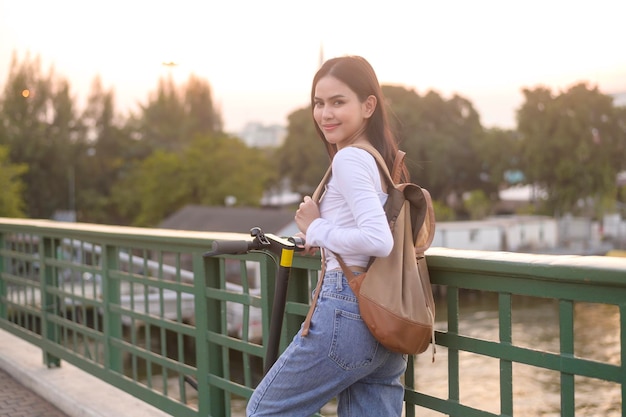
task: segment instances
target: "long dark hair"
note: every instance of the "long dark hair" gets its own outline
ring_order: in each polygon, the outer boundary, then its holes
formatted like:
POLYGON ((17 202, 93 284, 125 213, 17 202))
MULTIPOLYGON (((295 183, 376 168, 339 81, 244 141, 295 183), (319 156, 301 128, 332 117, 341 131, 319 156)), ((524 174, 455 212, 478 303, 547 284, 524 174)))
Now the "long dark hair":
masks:
MULTIPOLYGON (((390 127, 385 99, 375 71, 367 60, 359 56, 342 56, 325 61, 313 78, 311 93, 311 107, 313 112, 315 105, 315 89, 319 80, 326 76, 331 76, 346 84, 358 97, 362 103, 371 95, 375 96, 377 101, 375 110, 371 117, 366 121, 365 135, 373 146, 377 149, 384 159, 391 172, 398 147, 396 139, 390 127)), ((337 146, 328 142, 316 122, 315 128, 323 142, 331 159, 337 152, 337 146)), ((405 168, 402 176, 408 180, 408 175, 405 168)))

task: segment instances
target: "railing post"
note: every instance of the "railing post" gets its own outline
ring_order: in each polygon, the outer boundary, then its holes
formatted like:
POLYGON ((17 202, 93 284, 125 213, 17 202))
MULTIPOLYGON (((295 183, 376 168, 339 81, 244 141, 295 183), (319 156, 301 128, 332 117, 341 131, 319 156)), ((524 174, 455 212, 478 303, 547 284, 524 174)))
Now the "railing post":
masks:
POLYGON ((223 390, 209 383, 209 374, 218 378, 224 376, 223 365, 223 348, 216 343, 209 343, 208 332, 221 333, 221 318, 222 312, 221 301, 207 298, 206 293, 206 288, 220 288, 220 264, 223 260, 216 258, 203 258, 201 253, 194 252, 193 257, 195 313, 196 324, 196 361, 198 388, 198 416, 227 416, 226 403, 223 390))
MULTIPOLYGON (((407 368, 405 372, 405 379, 404 386, 415 390, 415 355, 408 355, 407 368)), ((409 403, 405 401, 404 404, 406 417, 415 417, 416 415, 415 405, 409 403)))
MULTIPOLYGON (((626 401, 626 303, 622 303, 619 307, 620 327, 620 336, 619 340, 620 344, 620 363, 622 367, 622 407, 625 407, 626 401)), ((622 408, 622 414, 624 414, 624 409, 622 408)))
POLYGON ((123 374, 123 358, 119 348, 116 347, 114 341, 123 339, 121 315, 119 311, 115 311, 112 307, 121 305, 121 285, 120 280, 111 278, 111 271, 119 269, 119 257, 117 248, 109 245, 102 246, 101 259, 102 265, 101 285, 103 309, 104 353, 104 367, 118 373, 123 374))
MULTIPOLYGON (((500 359, 500 394, 501 414, 506 415, 513 415, 513 378, 512 361, 507 359, 500 359)), ((512 344, 512 297, 510 293, 500 293, 498 298, 499 308, 498 306, 499 328, 499 338, 501 343, 506 344, 512 344)))
MULTIPOLYGON (((570 300, 561 300, 559 304, 560 341, 560 354, 564 356, 574 357, 574 303, 570 300)), ((575 375, 561 371, 561 416, 571 416, 575 415, 575 375)))
MULTIPOLYGON (((459 356, 459 352, 458 348, 452 348, 448 347, 448 391, 449 399, 453 401, 459 402, 460 398, 459 356)), ((459 288, 449 286, 447 292, 448 320, 448 333, 458 335, 459 333, 459 288)))
POLYGON ((47 348, 50 345, 56 345, 59 341, 59 336, 55 323, 48 317, 56 315, 59 309, 63 307, 60 300, 49 292, 49 288, 56 288, 59 284, 57 270, 47 262, 47 259, 55 257, 56 251, 56 247, 60 244, 58 240, 42 236, 39 248, 40 266, 41 315, 40 313, 43 357, 44 364, 48 367, 61 367, 60 359, 49 352, 47 348))

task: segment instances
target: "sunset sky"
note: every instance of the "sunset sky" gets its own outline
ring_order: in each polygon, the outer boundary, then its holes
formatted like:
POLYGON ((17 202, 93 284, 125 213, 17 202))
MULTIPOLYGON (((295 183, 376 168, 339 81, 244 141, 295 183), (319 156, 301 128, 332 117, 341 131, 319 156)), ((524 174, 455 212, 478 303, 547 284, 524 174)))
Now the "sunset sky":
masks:
POLYGON ((168 1, 0 0, 0 88, 4 88, 13 51, 21 61, 28 53, 41 58, 44 72, 53 64, 57 75, 67 78, 79 103, 86 98, 92 80, 98 74, 106 88, 114 87, 118 111, 123 112, 147 101, 149 92, 156 90, 157 80, 169 73, 181 83, 192 73, 207 79, 213 88, 215 101, 221 107, 226 129, 235 133, 249 121, 285 124, 288 113, 307 105, 310 83, 318 64, 322 45, 325 58, 348 54, 360 54, 372 63, 382 83, 408 86, 421 94, 432 89, 449 99, 455 92, 469 99, 479 111, 484 126, 515 127, 515 111, 523 102, 521 88, 545 85, 557 92, 579 81, 588 81, 607 94, 626 92, 625 4, 618 0, 571 1, 501 0, 472 1, 334 0, 198 1, 184 0, 168 1), (162 62, 174 62, 179 65, 167 68, 162 62))

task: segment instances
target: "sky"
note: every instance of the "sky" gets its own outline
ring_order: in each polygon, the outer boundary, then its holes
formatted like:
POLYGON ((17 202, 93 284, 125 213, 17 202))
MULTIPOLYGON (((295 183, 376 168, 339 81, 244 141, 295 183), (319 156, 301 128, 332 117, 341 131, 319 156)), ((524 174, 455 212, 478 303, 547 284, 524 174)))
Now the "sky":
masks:
POLYGON ((156 89, 159 78, 170 76, 181 84, 192 74, 206 79, 212 87, 214 102, 220 107, 226 131, 237 132, 248 122, 286 125, 289 113, 308 105, 312 77, 320 64, 320 56, 362 55, 374 66, 381 84, 402 85, 422 95, 432 89, 448 100, 456 93, 472 101, 486 127, 515 128, 515 112, 523 103, 522 88, 545 86, 558 93, 583 80, 606 94, 626 92, 625 18, 626 6, 622 0, 509 0, 451 0, 447 1, 397 0, 319 0, 306 2, 293 0, 203 0, 148 1, 130 0, 0 0, 0 92, 6 82, 13 53, 21 61, 28 55, 41 58, 43 72, 53 67, 56 75, 68 79, 78 103, 85 101, 94 77, 99 76, 105 88, 114 88, 118 112, 136 110, 156 89), (174 61, 175 66, 162 65, 174 61))

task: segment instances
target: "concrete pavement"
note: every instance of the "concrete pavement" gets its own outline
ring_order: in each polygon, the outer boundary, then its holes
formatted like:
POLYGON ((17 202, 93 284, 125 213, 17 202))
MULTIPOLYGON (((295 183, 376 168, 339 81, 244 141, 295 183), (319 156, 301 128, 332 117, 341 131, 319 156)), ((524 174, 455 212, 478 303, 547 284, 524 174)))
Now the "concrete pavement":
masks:
POLYGON ((0 330, 0 417, 165 417, 169 415, 121 390, 114 387, 64 361, 59 368, 48 369, 43 362, 43 355, 41 349, 3 330, 0 330))
POLYGON ((52 404, 25 387, 4 371, 0 370, 0 417, 69 417, 52 404))

